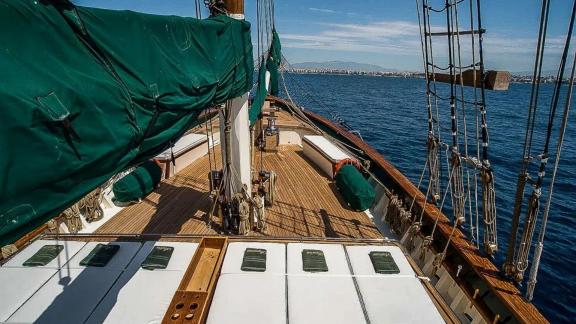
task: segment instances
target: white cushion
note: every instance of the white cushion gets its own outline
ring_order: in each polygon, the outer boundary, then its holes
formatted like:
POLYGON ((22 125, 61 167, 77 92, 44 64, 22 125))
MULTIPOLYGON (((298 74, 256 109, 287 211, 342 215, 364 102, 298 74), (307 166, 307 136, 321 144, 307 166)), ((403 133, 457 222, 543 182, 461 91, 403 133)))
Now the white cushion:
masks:
POLYGON ((337 162, 343 159, 350 158, 350 155, 346 153, 341 149, 333 143, 323 136, 317 135, 305 135, 304 140, 311 144, 317 149, 325 154, 329 158, 333 161, 337 162))
POLYGON ((37 251, 45 245, 63 245, 64 249, 60 252, 56 258, 44 266, 38 266, 38 267, 58 269, 68 262, 86 243, 79 241, 70 241, 48 240, 36 240, 17 254, 4 265, 4 267, 22 267, 22 264, 35 254, 37 251))
POLYGON ((439 313, 419 279, 415 277, 357 277, 356 279, 361 292, 368 315, 371 323, 375 324, 386 323, 444 323, 443 319, 439 313))
POLYGON ((310 323, 319 324, 334 324, 365 323, 365 319, 352 278, 351 276, 312 276, 290 275, 287 277, 288 283, 288 302, 289 318, 290 324, 306 324, 310 323))
POLYGON ((244 253, 247 248, 262 249, 266 249, 266 269, 263 273, 272 274, 285 274, 286 268, 285 269, 286 251, 285 244, 279 243, 269 243, 247 242, 233 242, 228 245, 221 272, 222 274, 233 273, 254 273, 252 272, 246 272, 241 270, 244 253))
POLYGON ((64 268, 57 273, 9 318, 8 322, 60 323, 81 323, 85 321, 96 306, 113 284, 120 274, 121 270, 92 267, 86 267, 81 269, 72 268, 68 269, 64 268))
POLYGON ((431 299, 413 270, 401 249, 396 246, 376 246, 364 245, 362 246, 347 246, 346 248, 364 303, 367 312, 371 323, 377 324, 382 323, 440 323, 444 322, 431 299), (371 251, 381 251, 390 252, 400 271, 398 274, 382 274, 376 273, 369 256, 371 251))
POLYGON ((207 136, 204 134, 198 134, 192 133, 183 136, 176 142, 172 148, 169 148, 156 157, 167 160, 171 159, 172 152, 176 158, 183 153, 188 149, 199 145, 207 141, 207 136))
POLYGON ((250 272, 252 273, 232 274, 222 274, 219 279, 211 306, 208 318, 207 323, 212 324, 236 324, 240 323, 261 324, 286 324, 286 308, 285 275, 250 272))
POLYGON ((4 267, 0 269, 0 281, 1 285, 0 294, 0 322, 5 321, 23 304, 55 274, 57 270, 48 268, 32 267, 19 268, 15 267, 4 267))
POLYGON ((116 323, 120 324, 137 323, 161 323, 166 311, 167 310, 185 272, 178 270, 153 270, 153 271, 129 267, 122 275, 106 295, 92 314, 87 323, 116 323))
POLYGON ((164 316, 187 268, 190 263, 199 244, 197 243, 148 241, 144 243, 135 257, 89 318, 88 323, 160 323, 164 316), (154 246, 170 246, 174 249, 166 269, 147 270, 140 267, 154 246))

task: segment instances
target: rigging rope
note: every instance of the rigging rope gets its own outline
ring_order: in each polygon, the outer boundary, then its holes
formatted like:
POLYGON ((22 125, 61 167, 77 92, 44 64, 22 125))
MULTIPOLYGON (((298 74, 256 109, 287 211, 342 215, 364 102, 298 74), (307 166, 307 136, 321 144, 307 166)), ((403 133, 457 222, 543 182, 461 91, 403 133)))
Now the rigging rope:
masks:
POLYGON ((542 186, 549 157, 549 148, 552 135, 556 112, 560 96, 567 59, 572 36, 573 28, 576 16, 576 0, 574 2, 567 35, 559 67, 555 86, 551 104, 550 105, 545 141, 542 152, 539 156, 540 162, 538 176, 533 188, 528 204, 528 209, 520 242, 517 253, 515 254, 513 279, 520 283, 524 278, 524 273, 528 267, 528 259, 532 243, 533 236, 540 207, 540 197, 542 193, 542 186))
POLYGON ((572 93, 576 68, 576 54, 575 52, 572 68, 564 111, 562 120, 562 124, 559 131, 559 136, 558 140, 554 166, 548 194, 546 206, 544 210, 541 226, 535 252, 533 258, 532 266, 530 271, 526 294, 526 299, 530 301, 533 299, 533 294, 537 280, 536 280, 544 244, 544 240, 546 229, 552 198, 554 185, 561 156, 562 147, 567 126, 572 97, 572 93))
MULTIPOLYGON (((445 0, 444 8, 436 10, 430 7, 428 0, 422 0, 422 16, 418 10, 418 16, 425 71, 428 121, 428 153, 429 183, 433 185, 432 192, 441 190, 440 181, 442 168, 440 147, 446 147, 446 166, 449 177, 446 190, 450 190, 452 211, 454 222, 460 224, 464 222, 468 212, 470 223, 469 227, 471 240, 477 244, 479 215, 481 209, 484 233, 483 246, 488 255, 493 255, 497 249, 495 193, 492 170, 488 157, 488 130, 487 126, 484 83, 476 78, 484 78, 483 43, 482 32, 473 32, 482 30, 479 0, 469 0, 470 32, 460 32, 460 17, 458 6, 465 0, 445 0), (447 56, 448 66, 443 68, 434 63, 434 54, 432 50, 432 37, 446 35, 448 46, 447 56), (448 101, 450 108, 450 126, 451 144, 441 141, 441 132, 446 128, 441 125, 438 100, 448 101), (431 33, 431 25, 430 12, 445 12, 446 33, 431 33), (436 85, 436 70, 447 71, 450 82, 448 96, 440 96, 436 85), (463 63, 461 35, 469 35, 471 39, 472 62, 468 65, 463 63), (473 100, 466 100, 463 77, 466 68, 472 68, 473 100), (475 122, 469 122, 467 109, 474 109, 475 122), (482 186, 482 201, 478 202, 478 185, 482 186), (469 124, 474 125, 475 135, 469 136, 469 124), (432 98, 434 102, 436 117, 432 111, 432 98), (475 142, 474 146, 469 146, 469 140, 475 142), (469 149, 474 147, 474 153, 469 149)), ((441 195, 432 193, 432 197, 441 195)), ((419 0, 416 6, 420 6, 419 0)))
POLYGON ((543 0, 542 5, 539 27, 538 40, 536 51, 532 85, 528 115, 521 168, 519 173, 515 197, 515 203, 513 211, 511 228, 506 258, 503 268, 505 273, 509 276, 513 275, 515 271, 514 261, 516 249, 517 236, 522 208, 526 183, 529 177, 528 170, 531 161, 530 150, 531 152, 532 139, 535 122, 535 116, 538 104, 538 98, 546 36, 549 11, 549 0, 543 0))

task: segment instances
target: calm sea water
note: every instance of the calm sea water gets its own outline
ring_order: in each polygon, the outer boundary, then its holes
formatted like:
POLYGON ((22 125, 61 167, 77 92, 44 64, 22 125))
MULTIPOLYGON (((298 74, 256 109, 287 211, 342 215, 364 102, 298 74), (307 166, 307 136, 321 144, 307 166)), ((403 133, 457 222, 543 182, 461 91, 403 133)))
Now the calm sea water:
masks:
MULTIPOLYGON (((309 109, 330 118, 335 112, 353 128, 359 130, 364 140, 375 148, 417 184, 426 158, 427 117, 426 112, 425 83, 423 79, 356 76, 290 74, 285 76, 288 89, 294 100, 309 109)), ((576 202, 576 111, 570 117, 570 125, 566 135, 560 167, 557 177, 551 211, 546 234, 545 246, 539 273, 534 302, 551 322, 572 322, 576 316, 576 220, 573 208, 576 202)), ((487 92, 488 122, 490 134, 490 157, 495 173, 500 251, 496 259, 496 264, 501 265, 506 251, 518 171, 520 166, 531 86, 527 84, 512 84, 507 92, 487 92)), ((553 85, 543 85, 536 138, 542 138, 546 124, 548 107, 553 89, 553 85)), ((449 103, 441 102, 442 124, 449 126, 449 103)), ((543 141, 536 141, 536 152, 541 151, 543 141)), ((548 175, 550 177, 553 161, 548 164, 548 175)), ((473 128, 469 128, 469 136, 474 136, 473 128)), ((438 91, 448 91, 445 86, 438 91)))

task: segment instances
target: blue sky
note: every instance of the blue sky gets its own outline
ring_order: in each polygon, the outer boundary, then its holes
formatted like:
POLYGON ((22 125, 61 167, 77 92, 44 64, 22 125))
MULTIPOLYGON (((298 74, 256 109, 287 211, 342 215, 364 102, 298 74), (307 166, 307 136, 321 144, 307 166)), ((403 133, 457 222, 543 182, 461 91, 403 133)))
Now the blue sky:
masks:
MULTIPOLYGON (((401 70, 422 70, 422 64, 416 7, 416 0, 356 0, 352 1, 336 0, 277 0, 275 4, 276 14, 275 22, 282 41, 284 54, 290 62, 343 60, 374 64, 401 70)), ((484 39, 486 68, 514 71, 528 71, 532 69, 541 0, 483 0, 481 5, 483 25, 487 30, 484 39)), ((195 16, 194 0, 75 0, 76 4, 113 9, 127 9, 149 13, 195 16)), ((572 1, 556 0, 551 8, 547 48, 548 58, 545 62, 545 71, 554 69, 564 42, 572 1)), ((246 18, 255 24, 256 18, 256 0, 246 0, 246 18)), ((436 13, 436 19, 432 19, 433 28, 440 30, 445 28, 445 15, 436 13)), ((469 29, 466 4, 461 10, 461 29, 469 29)), ((441 63, 446 40, 438 39, 435 48, 441 63)), ((438 7, 445 0, 429 0, 432 5, 438 7)), ((462 47, 463 52, 471 52, 466 42, 462 47)), ((465 54, 464 60, 469 59, 465 54)))

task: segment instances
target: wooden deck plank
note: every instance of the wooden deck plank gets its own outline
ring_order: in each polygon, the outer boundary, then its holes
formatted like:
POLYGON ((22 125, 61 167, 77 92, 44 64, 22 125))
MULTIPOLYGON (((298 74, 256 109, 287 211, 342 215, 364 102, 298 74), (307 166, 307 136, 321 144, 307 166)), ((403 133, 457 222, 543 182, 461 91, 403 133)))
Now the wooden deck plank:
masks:
MULTIPOLYGON (((287 146, 276 152, 266 152, 263 156, 264 169, 273 171, 277 173, 276 203, 267 209, 267 230, 263 233, 251 231, 250 236, 291 237, 312 237, 319 238, 328 237, 351 238, 383 238, 376 227, 365 213, 357 212, 347 209, 341 200, 332 181, 321 175, 320 171, 305 158, 299 146, 287 146)), ((206 221, 210 206, 208 177, 209 167, 208 155, 199 159, 170 179, 163 181, 159 188, 143 199, 140 203, 126 208, 98 229, 97 234, 190 234, 213 235, 220 226, 220 221, 214 218, 214 229, 206 227, 206 221)), ((221 159, 218 147, 216 159, 221 159)), ((256 164, 253 168, 258 169, 260 164, 256 164)))

